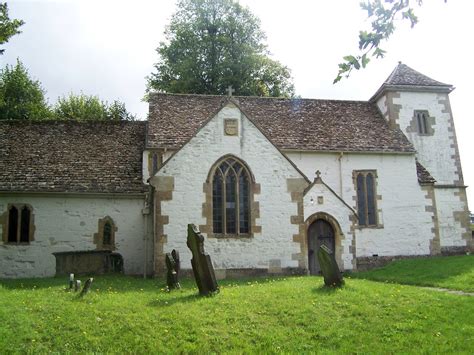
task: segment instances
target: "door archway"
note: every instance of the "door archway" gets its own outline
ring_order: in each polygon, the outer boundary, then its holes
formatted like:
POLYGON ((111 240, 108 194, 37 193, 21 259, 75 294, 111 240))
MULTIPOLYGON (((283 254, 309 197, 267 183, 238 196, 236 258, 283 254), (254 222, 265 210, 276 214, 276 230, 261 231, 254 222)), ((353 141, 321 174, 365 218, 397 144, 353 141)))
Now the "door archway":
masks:
POLYGON ((328 248, 335 254, 335 232, 333 227, 328 221, 321 219, 317 219, 313 222, 312 222, 308 228, 307 237, 308 235, 308 261, 309 273, 312 275, 316 275, 320 274, 321 269, 318 260, 317 253, 321 245, 324 245, 328 248))

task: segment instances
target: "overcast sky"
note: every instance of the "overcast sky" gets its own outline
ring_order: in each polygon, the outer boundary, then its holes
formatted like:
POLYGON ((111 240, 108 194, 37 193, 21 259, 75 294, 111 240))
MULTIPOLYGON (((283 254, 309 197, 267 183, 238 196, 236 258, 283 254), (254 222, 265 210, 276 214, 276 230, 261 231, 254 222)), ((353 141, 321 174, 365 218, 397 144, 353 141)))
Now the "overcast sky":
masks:
MULTIPOLYGON (((358 31, 369 26, 365 14, 359 7, 359 0, 328 0, 324 1, 306 0, 241 0, 261 21, 261 26, 267 35, 267 43, 273 57, 291 69, 297 94, 309 98, 368 100, 400 61, 436 80, 454 85, 457 89, 450 94, 466 184, 474 186, 474 165, 470 154, 474 151, 473 115, 468 103, 472 100, 473 25, 474 1, 436 0, 425 1, 423 7, 416 10, 420 21, 414 29, 410 29, 408 24, 401 23, 397 32, 384 47, 388 52, 385 59, 372 61, 366 71, 358 72, 336 85, 332 84, 342 57, 355 51, 358 41, 358 31)), ((1 65, 12 64, 19 58, 29 70, 30 74, 42 83, 51 104, 59 97, 70 92, 98 95, 101 99, 111 101, 115 99, 125 102, 128 110, 142 118, 146 118, 147 104, 141 101, 145 90, 145 77, 150 74, 157 59, 156 48, 164 38, 163 32, 175 8, 175 0, 151 1, 140 0, 130 1, 75 1, 71 0, 53 1, 40 0, 34 1, 8 1, 11 17, 25 20, 21 35, 14 36, 5 47, 6 53, 0 57, 1 65)), ((470 205, 474 205, 474 188, 468 190, 470 205)))

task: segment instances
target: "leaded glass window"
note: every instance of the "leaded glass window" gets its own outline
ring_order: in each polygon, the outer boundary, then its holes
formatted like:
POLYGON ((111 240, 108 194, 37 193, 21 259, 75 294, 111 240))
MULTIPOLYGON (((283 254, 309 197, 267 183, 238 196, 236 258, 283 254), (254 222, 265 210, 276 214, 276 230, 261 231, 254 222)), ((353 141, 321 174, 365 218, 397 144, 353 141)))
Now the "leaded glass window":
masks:
POLYGON ((374 171, 357 171, 356 174, 357 205, 357 209, 359 220, 359 226, 373 226, 377 225, 376 199, 375 178, 376 176, 374 171))
POLYGON ((247 169, 241 162, 234 158, 229 157, 219 163, 215 169, 212 181, 212 191, 213 231, 217 234, 250 234, 250 175, 247 169))

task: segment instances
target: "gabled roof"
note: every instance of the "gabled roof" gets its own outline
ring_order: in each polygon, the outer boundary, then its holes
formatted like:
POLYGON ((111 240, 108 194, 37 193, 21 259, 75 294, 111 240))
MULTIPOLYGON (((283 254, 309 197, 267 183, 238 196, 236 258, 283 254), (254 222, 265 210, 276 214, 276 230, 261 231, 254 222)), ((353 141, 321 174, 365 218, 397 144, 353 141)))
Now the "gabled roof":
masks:
POLYGON ((275 98, 243 97, 232 97, 205 95, 155 94, 150 95, 150 110, 147 137, 147 148, 178 149, 190 139, 208 119, 214 115, 229 101, 235 102, 247 117, 251 119, 266 136, 281 150, 326 151, 368 152, 414 152, 412 145, 400 130, 390 128, 374 104, 363 101, 353 101, 275 98))
POLYGON ((30 121, 0 121, 0 191, 37 192, 78 192, 101 193, 141 193, 145 191, 145 186, 142 182, 142 156, 145 140, 146 122, 73 122, 51 121, 34 122, 30 121))
POLYGON ((425 167, 420 163, 419 163, 417 159, 416 164, 417 174, 418 180, 420 184, 434 184, 436 181, 431 175, 425 167))
POLYGON ((384 92, 388 90, 411 91, 429 91, 450 92, 454 89, 452 85, 443 83, 433 79, 419 72, 400 62, 399 63, 377 91, 370 101, 376 100, 384 92))

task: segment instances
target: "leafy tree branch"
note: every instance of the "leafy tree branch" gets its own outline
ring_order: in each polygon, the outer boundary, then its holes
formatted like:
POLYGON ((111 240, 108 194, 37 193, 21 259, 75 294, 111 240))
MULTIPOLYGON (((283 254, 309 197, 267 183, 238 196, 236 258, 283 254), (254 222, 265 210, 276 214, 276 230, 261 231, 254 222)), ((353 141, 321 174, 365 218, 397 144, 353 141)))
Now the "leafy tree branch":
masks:
MULTIPOLYGON (((8 42, 9 38, 17 34, 21 33, 18 28, 24 24, 24 21, 17 19, 10 19, 8 13, 8 8, 7 3, 0 2, 0 46, 8 42)), ((4 53, 4 49, 0 49, 0 55, 4 53)))
POLYGON ((405 22, 409 22, 412 28, 418 23, 418 19, 414 11, 414 6, 422 6, 423 0, 372 0, 360 2, 360 7, 367 12, 368 19, 371 20, 371 31, 359 31, 359 54, 349 55, 343 57, 343 62, 338 64, 339 71, 333 83, 338 83, 343 77, 348 78, 353 70, 358 70, 366 67, 372 58, 383 58, 386 52, 380 46, 382 42, 388 40, 395 30, 395 23, 398 21, 405 22))

